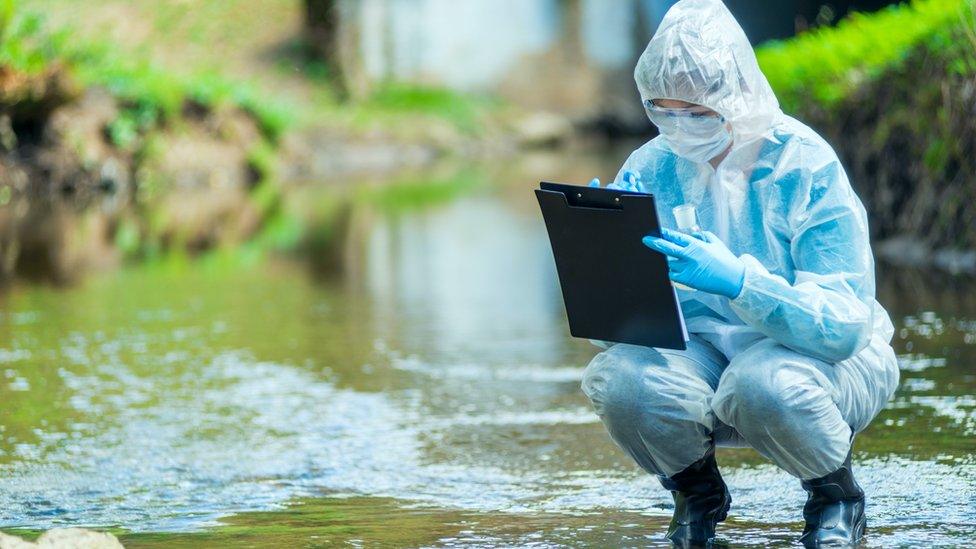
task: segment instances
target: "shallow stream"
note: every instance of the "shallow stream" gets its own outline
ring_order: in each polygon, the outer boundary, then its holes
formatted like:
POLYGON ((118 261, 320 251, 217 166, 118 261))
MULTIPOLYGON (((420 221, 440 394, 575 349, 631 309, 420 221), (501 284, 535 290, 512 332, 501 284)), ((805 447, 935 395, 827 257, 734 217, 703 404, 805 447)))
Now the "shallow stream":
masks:
MULTIPOLYGON (((581 371, 597 349, 569 337, 548 243, 531 190, 543 172, 570 182, 611 175, 619 153, 600 158, 525 158, 509 166, 486 168, 479 178, 502 183, 474 185, 458 196, 397 207, 361 206, 353 210, 341 235, 339 270, 302 257, 252 260, 231 253, 192 262, 174 260, 122 269, 66 290, 37 285, 12 288, 0 301, 0 527, 9 532, 72 525, 116 528, 126 546, 419 546, 550 547, 663 546, 671 497, 613 446, 578 388, 581 371)), ((869 496, 870 547, 964 546, 976 543, 976 289, 970 281, 879 266, 879 297, 894 317, 903 381, 895 398, 856 443, 857 473, 869 496)), ((732 546, 788 545, 799 535, 803 494, 798 482, 746 449, 718 454, 734 497, 731 517, 720 529, 720 538, 732 546)), ((309 186, 298 199, 313 205, 326 192, 309 186)))

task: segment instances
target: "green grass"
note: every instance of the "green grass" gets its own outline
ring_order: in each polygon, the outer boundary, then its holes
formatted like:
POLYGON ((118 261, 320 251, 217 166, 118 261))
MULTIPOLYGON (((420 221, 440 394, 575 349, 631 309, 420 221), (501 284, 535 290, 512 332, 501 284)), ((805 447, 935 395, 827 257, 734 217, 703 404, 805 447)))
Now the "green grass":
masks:
POLYGON ((481 118, 488 110, 499 105, 497 101, 484 97, 480 97, 445 89, 390 82, 377 87, 370 96, 357 105, 359 110, 372 116, 394 115, 408 113, 438 118, 448 121, 460 130, 467 133, 475 133, 482 127, 481 118))
POLYGON ((292 122, 289 106, 261 96, 250 86, 245 83, 231 81, 214 72, 200 73, 189 76, 176 75, 151 62, 124 57, 113 52, 109 44, 79 44, 63 49, 63 53, 83 85, 105 87, 115 96, 130 104, 135 111, 141 111, 138 117, 145 120, 154 116, 163 121, 178 120, 184 106, 191 102, 210 108, 225 106, 236 106, 251 114, 259 124, 266 137, 276 141, 292 122))
POLYGON ((275 141, 291 123, 290 106, 262 96, 246 83, 231 81, 214 72, 202 72, 189 76, 177 75, 151 62, 120 53, 108 42, 74 40, 69 30, 48 31, 40 14, 17 11, 14 0, 0 0, 0 65, 27 76, 41 75, 50 70, 66 70, 82 87, 102 86, 122 100, 124 109, 119 118, 108 130, 116 145, 125 146, 138 134, 159 123, 177 121, 187 103, 195 103, 212 109, 227 105, 238 107, 252 114, 267 138, 275 141))
POLYGON ((340 101, 332 86, 332 73, 322 62, 308 58, 299 33, 303 10, 300 0, 267 0, 259 4, 242 0, 212 0, 194 3, 190 9, 184 0, 89 0, 81 4, 75 0, 0 0, 0 5, 19 5, 19 20, 28 22, 28 32, 8 45, 20 50, 25 45, 36 62, 20 64, 46 66, 58 60, 69 60, 80 84, 103 86, 128 103, 129 110, 108 130, 115 144, 125 147, 149 126, 178 118, 187 101, 210 107, 231 104, 251 112, 272 141, 288 129, 306 125, 329 128, 350 134, 373 134, 378 129, 398 140, 422 141, 446 127, 464 136, 484 134, 502 113, 502 105, 496 100, 435 87, 390 82, 377 84, 367 95, 340 101), (47 20, 43 25, 40 18, 27 13, 44 13, 47 20))
MULTIPOLYGON (((108 42, 80 39, 70 28, 50 32, 40 15, 16 10, 15 0, 0 0, 0 80, 6 76, 13 85, 13 93, 0 93, 0 107, 19 105, 39 100, 34 95, 47 92, 45 82, 50 74, 61 74, 61 79, 73 82, 70 93, 91 86, 103 87, 119 100, 119 113, 106 127, 107 135, 115 146, 133 154, 137 167, 159 154, 161 129, 180 127, 186 117, 187 109, 209 111, 225 108, 239 108, 251 114, 263 134, 249 152, 247 162, 256 179, 250 198, 260 215, 270 222, 280 217, 280 188, 277 182, 277 152, 275 143, 291 124, 291 105, 269 99, 245 83, 232 81, 213 71, 199 71, 190 75, 176 73, 148 60, 116 48, 108 42)), ((179 245, 160 250, 158 236, 166 222, 154 211, 153 199, 167 183, 158 179, 151 171, 137 168, 138 180, 136 203, 142 210, 143 224, 132 217, 122 218, 113 239, 125 257, 152 258, 164 252, 179 253, 179 245)))
POLYGON ((827 109, 848 97, 865 82, 875 79, 904 61, 918 46, 925 44, 952 56, 951 70, 966 73, 976 71, 976 59, 972 53, 976 45, 964 35, 972 37, 973 15, 973 0, 915 0, 909 3, 894 6, 872 14, 856 13, 842 21, 835 27, 824 27, 788 40, 769 43, 758 49, 756 57, 786 110, 796 111, 812 102, 827 109))
POLYGON ((23 15, 16 10, 16 0, 0 0, 0 67, 8 67, 14 71, 32 76, 42 74, 57 58, 65 46, 66 38, 63 33, 51 34, 42 34, 42 19, 36 15, 23 15))
MULTIPOLYGON (((213 60, 201 60, 183 70, 141 49, 94 35, 85 25, 88 12, 75 12, 75 23, 56 25, 57 16, 70 15, 70 6, 55 0, 46 20, 36 13, 39 7, 26 2, 33 11, 24 10, 22 0, 0 0, 0 69, 11 69, 16 76, 30 75, 41 83, 52 72, 68 75, 75 91, 92 85, 106 89, 119 100, 119 113, 106 127, 107 136, 116 147, 132 154, 137 167, 158 156, 165 142, 159 129, 179 129, 188 111, 213 110, 226 106, 241 108, 253 115, 265 137, 250 150, 246 161, 256 180, 249 197, 265 223, 250 244, 240 247, 247 254, 258 255, 266 250, 288 250, 298 246, 309 228, 285 212, 278 180, 278 151, 275 145, 282 133, 296 125, 295 116, 353 135, 381 130, 394 138, 423 139, 435 128, 453 127, 458 134, 471 135, 480 132, 499 104, 491 99, 430 87, 393 83, 380 84, 366 97, 339 103, 328 92, 328 72, 319 64, 305 60, 302 70, 309 84, 325 90, 306 105, 271 98, 248 81, 228 79, 225 73, 211 68, 213 60)), ((168 186, 150 169, 137 169, 136 213, 121 220, 113 239, 127 259, 158 259, 178 252, 179 244, 163 245, 160 235, 168 231, 167 221, 154 207, 154 201, 168 186)), ((357 197, 390 208, 442 201, 473 185, 469 179, 441 181, 406 181, 386 191, 366 189, 357 197)), ((157 47, 168 50, 178 49, 179 37, 166 38, 169 27, 197 29, 195 14, 170 25, 174 11, 161 10, 152 39, 160 41, 157 47)), ((97 1, 110 14, 121 5, 108 0, 97 1)), ((16 94, 0 99, 15 104, 31 98, 16 94)), ((208 19, 208 36, 225 27, 208 19)), ((227 5, 207 4, 209 12, 227 5)), ((256 29, 245 27, 242 32, 255 34, 256 29)), ((200 32, 183 30, 181 36, 200 32)))

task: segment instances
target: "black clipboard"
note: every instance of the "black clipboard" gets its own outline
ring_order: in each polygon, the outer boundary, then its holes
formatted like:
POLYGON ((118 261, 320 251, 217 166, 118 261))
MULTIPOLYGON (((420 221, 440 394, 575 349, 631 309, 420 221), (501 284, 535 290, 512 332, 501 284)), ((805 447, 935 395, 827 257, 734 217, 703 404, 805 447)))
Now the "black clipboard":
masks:
POLYGON ((667 261, 664 255, 649 249, 641 243, 642 236, 661 233, 653 195, 628 191, 542 182, 535 192, 547 227, 572 335, 580 338, 684 350, 688 337, 675 289, 669 279, 667 261))

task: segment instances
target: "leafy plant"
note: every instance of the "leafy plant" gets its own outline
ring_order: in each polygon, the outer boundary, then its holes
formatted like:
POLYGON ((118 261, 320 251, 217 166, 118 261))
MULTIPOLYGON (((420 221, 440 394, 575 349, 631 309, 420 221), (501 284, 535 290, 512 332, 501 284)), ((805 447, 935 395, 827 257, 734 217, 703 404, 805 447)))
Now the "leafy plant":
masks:
POLYGON ((14 12, 14 4, 13 0, 0 0, 0 43, 3 43, 7 31, 11 24, 14 12))
POLYGON ((876 78, 889 69, 901 63, 919 44, 942 41, 941 50, 969 59, 956 66, 960 70, 971 70, 972 43, 966 43, 967 48, 959 48, 957 36, 961 30, 972 24, 973 0, 915 0, 910 3, 895 5, 872 14, 855 13, 834 27, 819 28, 788 40, 769 43, 759 48, 757 54, 760 65, 787 110, 795 110, 812 100, 826 109, 847 97, 864 82, 876 78))
POLYGON ((15 0, 0 0, 0 67, 4 66, 15 71, 28 74, 39 74, 57 57, 57 51, 64 42, 63 36, 59 34, 41 36, 42 18, 37 15, 20 15, 16 10, 15 0))
POLYGON ((163 123, 178 119, 188 100, 210 108, 226 105, 234 105, 252 114, 266 136, 274 142, 291 123, 290 106, 262 96, 245 83, 228 80, 215 73, 199 73, 187 76, 174 74, 148 61, 122 55, 109 42, 91 42, 71 40, 69 31, 51 33, 46 30, 41 16, 16 10, 16 0, 0 0, 0 64, 20 73, 39 74, 56 65, 72 72, 82 85, 94 85, 104 87, 130 107, 109 130, 113 141, 122 146, 132 141, 134 130, 146 127, 147 118, 163 123))

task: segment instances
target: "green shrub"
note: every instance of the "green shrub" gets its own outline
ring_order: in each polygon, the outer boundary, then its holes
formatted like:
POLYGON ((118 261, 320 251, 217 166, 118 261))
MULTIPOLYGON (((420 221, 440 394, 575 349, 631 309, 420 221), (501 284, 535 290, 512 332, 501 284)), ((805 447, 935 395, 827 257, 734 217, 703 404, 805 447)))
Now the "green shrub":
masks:
POLYGON ((36 14, 18 12, 15 8, 16 0, 0 0, 0 64, 22 73, 39 74, 56 64, 62 65, 73 74, 82 85, 104 87, 124 102, 128 110, 110 130, 113 140, 123 146, 132 139, 134 131, 156 123, 178 120, 184 106, 191 101, 212 109, 226 104, 237 106, 254 116, 266 136, 274 142, 291 122, 290 106, 262 97, 246 84, 228 80, 214 73, 200 73, 188 76, 176 75, 149 62, 122 55, 109 42, 94 43, 71 40, 68 32, 49 33, 45 30, 42 18, 36 14))
POLYGON ((58 55, 65 42, 64 34, 42 35, 42 18, 37 15, 22 15, 15 10, 15 0, 0 0, 0 66, 4 66, 18 72, 33 75, 39 74, 48 68, 58 55))
POLYGON ((215 73, 200 73, 190 76, 175 75, 149 62, 126 59, 114 54, 104 45, 88 45, 75 47, 65 52, 65 57, 69 58, 83 84, 102 86, 121 99, 142 110, 152 110, 163 121, 174 120, 178 118, 184 105, 191 101, 209 108, 215 108, 224 105, 233 105, 250 113, 259 124, 264 134, 274 142, 292 122, 289 106, 261 97, 248 85, 227 80, 215 73))
POLYGON ((900 64, 920 44, 930 44, 959 59, 953 66, 959 71, 973 71, 976 67, 973 58, 974 43, 959 37, 962 32, 972 32, 973 16, 973 0, 915 0, 910 3, 893 6, 872 14, 856 13, 840 22, 836 27, 819 28, 788 40, 768 43, 756 50, 759 63, 786 110, 794 112, 812 101, 826 109, 847 97, 864 82, 878 77, 887 70, 900 64))

